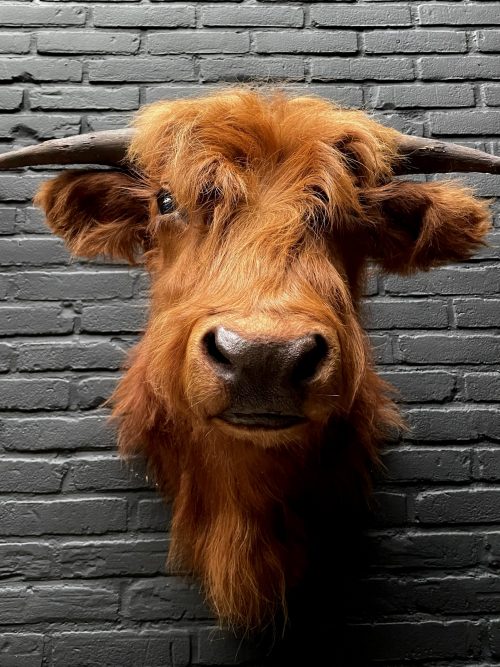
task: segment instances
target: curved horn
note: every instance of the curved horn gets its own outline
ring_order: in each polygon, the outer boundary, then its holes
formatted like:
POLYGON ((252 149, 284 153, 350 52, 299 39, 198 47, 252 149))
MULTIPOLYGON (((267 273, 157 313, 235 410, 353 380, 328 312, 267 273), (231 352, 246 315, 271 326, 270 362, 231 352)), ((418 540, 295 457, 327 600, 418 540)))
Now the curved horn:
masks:
MULTIPOLYGON (((132 137, 135 131, 130 128, 84 134, 66 138, 47 141, 40 144, 19 149, 0 155, 0 170, 39 165, 54 164, 92 164, 115 165, 124 159, 132 137)), ((479 172, 500 174, 500 158, 484 152, 455 144, 432 139, 400 134, 397 146, 399 154, 399 161, 394 168, 395 174, 422 173, 479 172)))
POLYGON ((0 169, 10 169, 28 166, 54 164, 91 164, 114 165, 120 162, 125 158, 127 150, 135 130, 130 128, 84 134, 66 138, 46 141, 40 144, 25 147, 0 155, 0 169))
POLYGON ((395 166, 394 172, 398 174, 421 173, 477 172, 500 174, 500 157, 495 156, 484 152, 455 144, 431 139, 399 134, 398 149, 400 159, 395 166))

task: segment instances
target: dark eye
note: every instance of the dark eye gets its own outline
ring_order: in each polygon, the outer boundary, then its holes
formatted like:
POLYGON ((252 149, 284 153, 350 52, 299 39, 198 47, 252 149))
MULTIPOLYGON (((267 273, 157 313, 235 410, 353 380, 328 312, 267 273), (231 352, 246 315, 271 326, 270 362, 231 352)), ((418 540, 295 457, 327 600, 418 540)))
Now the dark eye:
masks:
POLYGON ((160 214, 165 215, 174 212, 176 209, 176 204, 174 199, 170 192, 162 189, 157 196, 157 203, 160 214))

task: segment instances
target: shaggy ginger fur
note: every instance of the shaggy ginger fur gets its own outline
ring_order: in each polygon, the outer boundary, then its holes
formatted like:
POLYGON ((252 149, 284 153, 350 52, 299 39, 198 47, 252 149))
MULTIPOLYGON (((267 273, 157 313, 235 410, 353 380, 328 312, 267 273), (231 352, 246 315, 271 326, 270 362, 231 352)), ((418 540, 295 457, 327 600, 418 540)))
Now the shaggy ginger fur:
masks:
POLYGON ((37 198, 52 229, 63 238, 74 253, 91 257, 101 253, 131 261, 140 253, 152 277, 151 313, 146 331, 113 398, 115 415, 120 425, 120 451, 125 457, 137 452, 144 454, 163 494, 174 501, 170 562, 200 577, 209 601, 222 621, 249 629, 264 625, 286 606, 285 591, 300 580, 308 559, 308 509, 328 500, 310 501, 326 486, 329 493, 366 493, 384 433, 401 424, 387 385, 373 372, 368 345, 359 321, 358 305, 367 259, 376 259, 385 271, 408 272, 471 256, 490 226, 487 207, 467 190, 448 183, 416 183, 391 180, 396 135, 359 111, 342 109, 314 97, 291 98, 241 89, 193 100, 157 103, 142 110, 136 121, 137 135, 129 151, 133 172, 68 172, 43 186, 37 198), (220 324, 248 336, 284 340, 319 331, 329 343, 329 355, 309 387, 303 404, 308 423, 281 431, 248 431, 231 427, 213 418, 227 407, 229 399, 224 383, 214 374, 200 347, 205 332, 220 324), (155 196, 163 188, 174 194, 177 209, 168 215, 159 215, 155 196))

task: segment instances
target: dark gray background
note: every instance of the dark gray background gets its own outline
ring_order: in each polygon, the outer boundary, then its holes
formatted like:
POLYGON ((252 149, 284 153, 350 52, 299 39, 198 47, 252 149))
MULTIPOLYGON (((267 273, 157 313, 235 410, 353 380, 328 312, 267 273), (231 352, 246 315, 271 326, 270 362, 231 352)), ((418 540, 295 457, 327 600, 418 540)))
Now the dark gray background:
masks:
MULTIPOLYGON (((0 174, 0 397, 0 665, 20 667, 94 665, 231 665, 252 657, 254 665, 265 664, 257 649, 228 636, 221 639, 193 584, 162 574, 167 542, 167 513, 140 473, 130 473, 117 459, 102 403, 115 385, 124 353, 140 331, 147 307, 147 281, 139 269, 70 260, 60 241, 48 233, 29 199, 48 172, 0 174)), ((288 82, 289 86, 372 111, 382 121, 411 134, 448 138, 498 154, 500 123, 500 2, 371 1, 318 3, 252 2, 199 2, 2 0, 0 4, 0 149, 86 131, 123 126, 142 103, 196 93, 224 82, 254 77, 288 82)), ((367 287, 369 310, 367 319, 381 373, 401 389, 403 406, 413 429, 402 443, 386 449, 387 478, 378 482, 376 514, 366 547, 367 566, 352 599, 353 656, 360 648, 362 665, 492 665, 500 663, 500 431, 498 362, 500 357, 499 231, 491 235, 492 244, 469 262, 407 279, 372 276, 367 287)), ((461 178, 484 196, 500 196, 500 176, 474 175, 461 178)), ((303 640, 321 645, 324 665, 333 664, 336 642, 332 627, 303 640)), ((311 607, 309 615, 322 626, 323 613, 311 607)))

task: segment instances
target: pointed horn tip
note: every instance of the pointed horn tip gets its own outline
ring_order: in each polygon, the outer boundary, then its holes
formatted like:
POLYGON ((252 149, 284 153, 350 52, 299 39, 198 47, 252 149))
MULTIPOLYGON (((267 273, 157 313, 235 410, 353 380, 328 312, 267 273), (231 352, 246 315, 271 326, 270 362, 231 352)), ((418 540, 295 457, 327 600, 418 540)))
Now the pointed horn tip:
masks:
POLYGON ((12 169, 40 165, 92 164, 113 165, 120 164, 126 156, 128 147, 135 131, 132 127, 84 134, 50 140, 37 144, 10 151, 0 155, 0 170, 12 169))
POLYGON ((400 175, 414 173, 463 173, 468 172, 500 174, 500 157, 472 148, 453 143, 430 138, 417 137, 409 135, 401 134, 398 141, 399 159, 396 163, 395 173, 400 175))

